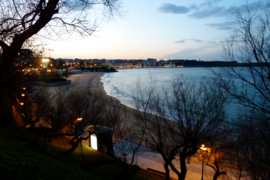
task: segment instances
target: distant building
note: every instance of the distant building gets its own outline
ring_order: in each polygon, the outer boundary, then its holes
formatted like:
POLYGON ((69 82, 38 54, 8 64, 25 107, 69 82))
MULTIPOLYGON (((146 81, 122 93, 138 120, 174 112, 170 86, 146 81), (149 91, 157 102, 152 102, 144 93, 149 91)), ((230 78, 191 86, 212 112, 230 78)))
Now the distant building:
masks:
POLYGON ((114 63, 112 66, 115 68, 133 68, 133 63, 128 63, 124 62, 122 63, 114 63))
POLYGON ((164 66, 162 67, 169 68, 175 67, 175 64, 164 64, 164 66))

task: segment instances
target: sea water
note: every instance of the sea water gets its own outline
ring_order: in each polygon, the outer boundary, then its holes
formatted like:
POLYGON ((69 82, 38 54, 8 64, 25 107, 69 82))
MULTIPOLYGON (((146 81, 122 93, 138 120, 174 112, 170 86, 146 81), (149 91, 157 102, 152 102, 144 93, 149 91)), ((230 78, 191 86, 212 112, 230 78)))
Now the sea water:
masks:
MULTIPOLYGON (((129 107, 136 109, 136 105, 135 100, 141 100, 136 94, 138 81, 147 91, 152 80, 157 88, 165 87, 171 87, 175 75, 182 75, 195 83, 199 83, 200 81, 209 79, 216 78, 216 75, 212 71, 218 72, 222 69, 218 67, 212 68, 197 67, 195 68, 154 68, 132 69, 119 69, 118 72, 112 73, 105 73, 101 80, 103 83, 104 89, 108 95, 116 98, 123 104, 129 107)), ((246 110, 235 102, 237 100, 229 99, 225 107, 226 116, 229 121, 234 120, 244 111, 246 110)), ((246 73, 245 68, 237 67, 237 69, 242 73, 246 73)), ((237 82, 238 88, 242 88, 241 81, 237 82)), ((245 77, 250 78, 248 74, 245 74, 245 77)), ((251 92, 253 92, 251 87, 251 92)))
POLYGON ((173 80, 176 75, 182 75, 190 80, 196 82, 194 83, 199 83, 203 78, 204 80, 214 78, 213 70, 218 71, 218 68, 211 69, 202 67, 198 67, 196 68, 152 68, 130 69, 119 69, 118 72, 112 73, 107 73, 100 79, 103 83, 104 89, 108 95, 112 96, 116 98, 121 101, 121 103, 127 106, 135 109, 135 100, 140 98, 136 96, 137 86, 138 82, 140 82, 140 86, 144 86, 143 88, 147 89, 147 88, 152 82, 157 88, 166 87, 170 87, 173 80))

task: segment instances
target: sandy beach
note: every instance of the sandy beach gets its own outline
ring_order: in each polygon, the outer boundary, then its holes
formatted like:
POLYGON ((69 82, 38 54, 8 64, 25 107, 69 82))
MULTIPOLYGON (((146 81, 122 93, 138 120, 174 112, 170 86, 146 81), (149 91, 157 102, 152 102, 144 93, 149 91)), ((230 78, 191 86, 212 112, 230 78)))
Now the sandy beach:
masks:
MULTIPOLYGON (((75 74, 69 77, 68 79, 72 81, 72 84, 81 87, 89 87, 91 91, 92 90, 95 91, 101 94, 105 99, 119 102, 119 100, 111 96, 107 95, 107 94, 104 89, 103 84, 101 81, 101 78, 104 74, 104 72, 83 72, 80 74, 75 74)), ((125 126, 128 127, 129 127, 133 126, 136 121, 134 117, 134 114, 136 110, 131 108, 124 105, 123 106, 122 113, 126 112, 127 117, 128 121, 125 122, 125 126)))
MULTIPOLYGON (((88 84, 91 80, 91 89, 96 91, 100 93, 108 98, 110 98, 115 101, 120 101, 115 98, 108 95, 106 93, 104 89, 103 84, 101 81, 101 77, 105 74, 104 73, 98 72, 96 73, 85 73, 76 75, 72 75, 71 79, 72 81, 78 83, 76 84, 80 86, 84 86, 88 85, 82 82, 87 82, 88 84)), ((150 168, 163 172, 165 172, 163 165, 164 161, 160 154, 147 150, 142 150, 144 151, 138 153, 135 158, 135 160, 136 164, 145 169, 150 168)), ((189 180, 196 179, 200 179, 201 177, 201 162, 193 161, 191 162, 193 163, 187 164, 187 166, 188 170, 186 179, 189 180)), ((122 111, 127 113, 128 118, 124 119, 126 120, 124 126, 130 130, 132 131, 136 125, 138 123, 137 122, 134 116, 136 110, 133 109, 123 105, 123 108, 122 111)), ((210 169, 212 168, 206 166, 205 169, 205 173, 210 177, 213 173, 213 169, 210 169)), ((173 163, 177 169, 180 169, 180 166, 179 157, 175 157, 177 158, 173 161, 173 163)), ((173 179, 177 179, 177 175, 171 170, 170 173, 170 177, 173 179)), ((84 143, 85 145, 89 145, 87 140, 84 143)), ((147 145, 143 143, 142 145, 147 145)), ((127 157, 131 158, 131 156, 127 157)))
MULTIPOLYGON (((101 77, 105 74, 102 72, 81 72, 83 73, 71 75, 68 79, 72 81, 72 86, 87 87, 91 88, 89 90, 95 91, 101 94, 106 99, 119 102, 119 100, 106 94, 105 90, 101 81, 101 77)), ((145 169, 149 168, 164 172, 163 162, 164 162, 162 157, 158 153, 151 151, 146 149, 136 155, 135 160, 135 164, 139 165, 140 167, 145 169)), ((133 135, 132 130, 134 130, 136 126, 137 122, 134 115, 136 110, 123 105, 122 104, 120 111, 123 115, 126 111, 126 116, 124 124, 125 129, 131 130, 127 133, 133 135)), ((187 165, 188 171, 186 180, 199 179, 201 176, 201 162, 194 162, 187 165)), ((49 144, 65 149, 70 148, 69 139, 68 137, 57 137, 52 140, 49 144)), ((179 165, 180 165, 178 156, 173 162, 176 168, 180 169, 179 165)), ((55 92, 57 87, 48 87, 50 92, 55 92)), ((173 178, 177 178, 176 174, 172 171, 170 171, 170 176, 173 178)), ((84 145, 89 147, 89 139, 82 142, 84 145)), ((212 173, 212 169, 208 167, 205 167, 206 171, 211 174, 212 173)), ((134 132, 137 134, 139 132, 134 132)), ((143 143, 142 145, 147 145, 143 143)))

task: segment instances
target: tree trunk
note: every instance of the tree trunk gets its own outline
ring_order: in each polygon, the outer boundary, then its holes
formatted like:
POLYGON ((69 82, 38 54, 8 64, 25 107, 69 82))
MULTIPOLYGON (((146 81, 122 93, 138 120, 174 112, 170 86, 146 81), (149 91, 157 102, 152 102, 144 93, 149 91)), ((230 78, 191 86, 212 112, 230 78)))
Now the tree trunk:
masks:
POLYGON ((12 107, 14 96, 11 95, 8 87, 13 87, 17 80, 18 80, 15 76, 14 69, 11 67, 20 50, 24 42, 38 32, 50 21, 54 14, 58 13, 57 7, 59 0, 50 0, 40 14, 40 16, 35 23, 26 30, 20 34, 16 34, 12 40, 10 47, 1 40, 0 46, 1 45, 3 51, 0 57, 0 114, 0 124, 7 124, 12 117, 12 107))
POLYGON ((166 162, 165 161, 164 167, 166 174, 166 180, 170 180, 169 168, 168 167, 169 164, 166 162))
POLYGON ((213 180, 217 180, 219 176, 223 174, 226 175, 226 173, 227 172, 223 171, 222 172, 216 171, 214 176, 213 179, 213 180))
POLYGON ((186 175, 187 170, 186 165, 186 161, 185 163, 186 156, 182 153, 180 153, 180 163, 181 173, 181 177, 179 177, 179 180, 184 180, 186 175))
POLYGON ((78 146, 80 142, 81 141, 77 138, 79 137, 74 136, 70 142, 70 144, 73 146, 62 154, 66 155, 64 156, 66 156, 74 151, 78 146), (75 140, 76 138, 76 142, 75 140))
POLYGON ((179 180, 184 180, 183 177, 183 176, 175 167, 172 163, 171 161, 170 165, 171 169, 177 174, 179 180))
POLYGON ((0 89, 0 125, 7 125, 13 118, 13 116, 12 111, 13 113, 12 105, 14 105, 15 101, 15 90, 11 87, 5 87, 1 86, 0 89))
POLYGON ((12 49, 8 47, 7 47, 3 49, 3 53, 1 57, 0 58, 0 124, 5 125, 3 124, 8 124, 9 121, 13 119, 12 110, 12 106, 14 105, 15 101, 16 91, 16 87, 18 87, 18 84, 21 80, 15 72, 14 74, 14 69, 12 68, 12 64, 17 56, 18 52, 16 51, 12 51, 12 49))

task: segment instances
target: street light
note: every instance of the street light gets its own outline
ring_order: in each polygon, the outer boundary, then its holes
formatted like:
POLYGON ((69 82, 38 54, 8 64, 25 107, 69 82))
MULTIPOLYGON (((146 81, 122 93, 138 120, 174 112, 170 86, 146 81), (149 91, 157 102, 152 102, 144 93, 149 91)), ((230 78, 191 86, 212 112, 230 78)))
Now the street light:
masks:
POLYGON ((204 145, 203 143, 201 147, 200 148, 202 151, 203 149, 202 158, 202 178, 201 179, 203 180, 203 166, 204 158, 204 154, 207 149, 204 145))
POLYGON ((203 143, 202 146, 199 148, 202 149, 204 151, 208 150, 207 149, 204 145, 203 143))
POLYGON ((77 117, 77 121, 82 121, 82 117, 78 118, 77 117))

